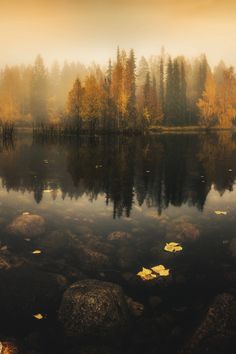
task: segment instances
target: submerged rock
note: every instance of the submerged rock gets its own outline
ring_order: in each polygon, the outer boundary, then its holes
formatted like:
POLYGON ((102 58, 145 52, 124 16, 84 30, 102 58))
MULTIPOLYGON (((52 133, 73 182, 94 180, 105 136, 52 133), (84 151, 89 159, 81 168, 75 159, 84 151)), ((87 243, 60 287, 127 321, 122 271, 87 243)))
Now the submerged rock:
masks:
POLYGON ((73 337, 80 338, 89 336, 93 336, 101 338, 108 337, 114 335, 116 336, 124 331, 128 321, 128 310, 126 301, 121 287, 116 284, 94 280, 84 280, 72 284, 66 291, 63 296, 62 302, 59 311, 59 319, 63 326, 66 334, 69 337, 73 337))
POLYGON ((209 308, 206 315, 201 323, 192 336, 187 344, 181 352, 181 354, 212 354, 235 353, 235 346, 233 350, 231 340, 235 338, 236 332, 236 328, 235 324, 236 318, 236 303, 234 298, 231 294, 224 293, 217 296, 209 308))
POLYGON ((53 256, 62 256, 66 254, 68 252, 73 251, 74 248, 77 244, 75 238, 76 236, 71 233, 72 232, 66 231, 54 230, 43 237, 40 243, 40 247, 48 254, 52 255, 53 256))
POLYGON ((129 310, 132 315, 136 317, 138 317, 142 315, 144 310, 144 305, 136 301, 129 297, 126 297, 126 301, 128 305, 129 310))
POLYGON ((19 234, 25 237, 28 237, 37 236, 44 233, 45 231, 45 221, 43 217, 39 215, 29 214, 21 214, 23 215, 16 217, 8 227, 8 232, 15 234, 19 234))
POLYGON ((200 234, 200 232, 198 228, 193 224, 189 222, 182 220, 176 220, 169 224, 167 228, 166 235, 166 239, 169 241, 175 241, 179 242, 190 241, 194 241, 199 238, 200 234))
POLYGON ((136 267, 137 264, 139 264, 139 256, 138 252, 140 251, 134 249, 133 247, 121 246, 123 247, 118 248, 116 255, 116 260, 117 266, 123 270, 129 270, 136 267))
POLYGON ((130 240, 132 239, 132 235, 130 233, 121 231, 116 231, 111 233, 107 236, 107 240, 112 241, 119 241, 130 240))
POLYGON ((0 254, 0 270, 7 270, 11 268, 16 268, 21 266, 25 264, 26 262, 27 261, 23 258, 19 256, 14 255, 7 251, 3 254, 0 254))
POLYGON ((230 253, 233 257, 236 257, 236 238, 233 238, 230 243, 229 245, 229 249, 230 253))
POLYGON ((109 266, 109 260, 108 256, 101 253, 88 248, 84 246, 79 246, 75 251, 74 249, 75 255, 77 258, 77 262, 81 269, 85 271, 98 271, 109 266))

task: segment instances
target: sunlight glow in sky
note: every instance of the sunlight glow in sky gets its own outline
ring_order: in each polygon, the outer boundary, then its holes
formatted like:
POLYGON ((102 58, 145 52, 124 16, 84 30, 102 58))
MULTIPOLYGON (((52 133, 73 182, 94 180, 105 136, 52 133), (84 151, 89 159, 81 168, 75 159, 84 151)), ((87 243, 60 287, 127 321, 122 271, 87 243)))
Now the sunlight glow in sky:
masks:
POLYGON ((94 61, 101 63, 106 63, 108 58, 114 55, 117 45, 126 49, 133 47, 138 55, 147 55, 158 54, 163 44, 170 54, 174 55, 183 54, 190 57, 195 56, 204 52, 208 55, 210 63, 215 64, 222 58, 229 64, 236 65, 236 52, 235 48, 236 38, 236 0, 230 0, 85 0, 0 0, 0 65, 31 62, 37 54, 41 53, 48 63, 55 59, 62 60, 77 60, 87 63, 94 61))

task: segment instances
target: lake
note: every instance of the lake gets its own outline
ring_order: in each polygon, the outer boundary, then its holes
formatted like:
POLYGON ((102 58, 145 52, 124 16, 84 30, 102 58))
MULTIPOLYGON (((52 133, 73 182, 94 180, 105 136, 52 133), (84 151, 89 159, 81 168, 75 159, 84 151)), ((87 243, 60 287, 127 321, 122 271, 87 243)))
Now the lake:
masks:
MULTIPOLYGON (((202 323, 210 306, 216 297, 223 293, 235 294, 236 226, 236 134, 228 132, 205 134, 164 134, 139 137, 110 136, 74 139, 34 139, 29 135, 19 134, 14 141, 1 142, 0 151, 0 274, 1 288, 0 297, 0 312, 5 328, 0 334, 3 341, 13 341, 26 353, 157 353, 179 353, 202 323), (84 339, 76 343, 65 338, 62 324, 58 320, 58 310, 64 290, 76 281, 88 278, 119 284, 128 300, 130 314, 128 328, 125 334, 114 339, 96 340, 96 326, 89 340, 84 339), (146 280, 137 275, 144 267, 148 269, 159 264, 170 270, 168 276, 157 276, 152 280, 146 280), (164 251, 165 244, 175 242, 181 245, 182 250, 175 252, 164 251)), ((199 345, 205 341, 204 334, 198 341, 199 345)), ((229 345, 231 338, 224 345, 229 345)))

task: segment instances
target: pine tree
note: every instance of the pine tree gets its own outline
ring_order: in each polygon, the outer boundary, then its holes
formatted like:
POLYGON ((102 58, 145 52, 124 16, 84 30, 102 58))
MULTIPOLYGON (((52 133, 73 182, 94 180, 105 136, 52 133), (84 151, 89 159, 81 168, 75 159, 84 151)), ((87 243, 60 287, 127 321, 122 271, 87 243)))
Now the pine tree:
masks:
POLYGON ((136 120, 136 82, 135 71, 136 67, 135 62, 135 57, 134 52, 132 49, 126 63, 126 78, 125 76, 126 81, 125 86, 126 84, 127 98, 128 96, 127 107, 127 112, 128 126, 132 128, 135 128, 136 120))
POLYGON ((173 96, 174 98, 173 90, 174 84, 173 67, 172 60, 173 59, 169 58, 167 68, 166 90, 165 107, 165 121, 164 121, 166 125, 172 125, 174 118, 174 107, 173 96))
POLYGON ((180 68, 180 114, 182 122, 183 126, 184 125, 188 124, 187 115, 187 84, 186 79, 185 64, 183 59, 181 59, 180 68))
POLYGON ((67 110, 70 120, 71 118, 72 123, 76 125, 80 129, 82 125, 82 111, 83 95, 84 91, 81 85, 80 79, 76 79, 76 80, 71 91, 70 91, 68 95, 67 110))
POLYGON ((44 65, 44 63, 42 58, 39 54, 36 59, 33 67, 31 85, 31 112, 34 122, 39 123, 47 121, 48 115, 47 106, 47 102, 48 78, 47 71, 44 65))
POLYGON ((164 83, 164 62, 163 58, 161 58, 160 63, 160 69, 159 67, 160 75, 159 89, 160 105, 161 109, 164 113, 165 104, 165 100, 164 83))

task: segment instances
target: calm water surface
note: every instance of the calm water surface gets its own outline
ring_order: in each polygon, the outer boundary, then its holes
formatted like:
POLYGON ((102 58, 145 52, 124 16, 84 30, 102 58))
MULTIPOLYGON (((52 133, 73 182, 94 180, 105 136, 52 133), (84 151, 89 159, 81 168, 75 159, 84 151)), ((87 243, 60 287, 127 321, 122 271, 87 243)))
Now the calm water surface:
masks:
MULTIPOLYGON (((229 274, 233 274, 235 267, 235 259, 232 254, 231 240, 235 238, 236 222, 236 136, 230 133, 208 135, 174 134, 155 136, 144 138, 116 137, 58 141, 33 141, 30 136, 20 136, 12 143, 2 144, 0 152, 0 237, 2 253, 9 252, 12 257, 27 260, 43 271, 62 274, 71 282, 76 280, 78 268, 83 275, 120 284, 127 296, 144 305, 144 312, 134 319, 133 331, 128 346, 131 353, 144 352, 156 353, 155 349, 158 344, 161 353, 173 353, 185 341, 189 328, 193 328, 201 313, 214 296, 233 287, 229 274), (66 243, 59 240, 47 241, 51 231, 58 231, 72 235, 85 247, 109 258, 108 265, 100 262, 90 264, 85 258, 77 265, 66 243), (25 213, 36 214, 45 219, 45 232, 37 237, 15 237, 9 231, 9 226, 15 218, 25 213), (161 263, 172 270, 169 279, 161 280, 161 285, 152 285, 148 282, 137 281, 135 275, 143 267, 150 267, 161 263), (107 236, 114 231, 124 231, 132 234, 132 240, 121 240, 118 246, 110 248, 107 236), (177 255, 167 254, 163 249, 165 242, 180 241, 184 250, 177 255), (35 257, 31 252, 36 249, 42 250, 42 254, 35 257), (223 215, 217 215, 214 211, 224 211, 223 215), (155 302, 161 301, 161 305, 155 308, 155 302)), ((22 331, 12 329, 10 320, 3 335, 17 337, 25 346, 34 347, 34 342, 28 338, 32 332, 44 337, 41 352, 52 352, 53 336, 49 330, 57 326, 54 316, 49 315, 43 324, 34 321, 27 326, 27 319, 22 319, 22 331)))

